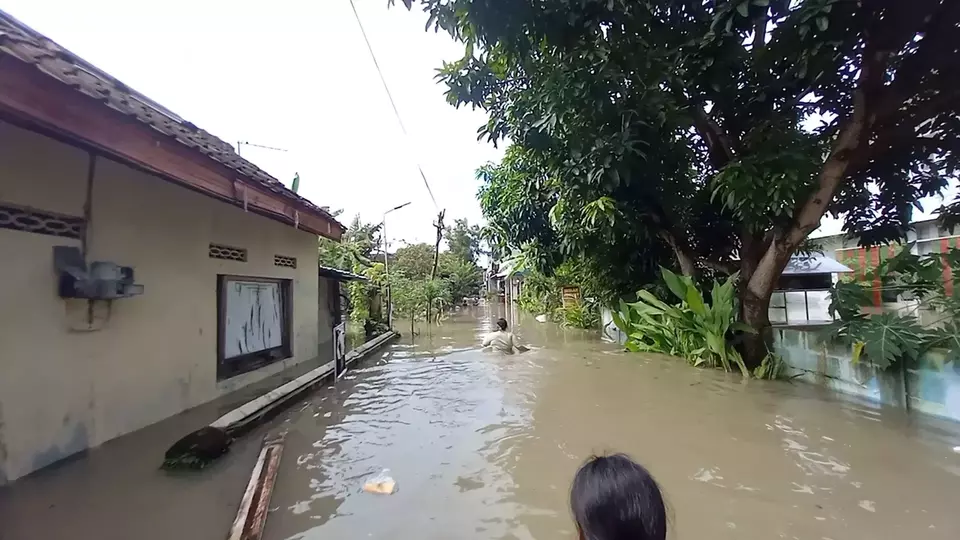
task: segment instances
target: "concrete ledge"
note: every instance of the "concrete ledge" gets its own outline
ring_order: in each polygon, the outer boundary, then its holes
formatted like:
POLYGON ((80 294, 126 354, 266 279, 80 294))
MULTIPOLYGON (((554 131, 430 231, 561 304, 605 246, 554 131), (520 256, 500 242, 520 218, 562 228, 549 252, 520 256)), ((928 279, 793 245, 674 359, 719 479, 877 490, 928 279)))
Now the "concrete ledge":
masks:
MULTIPOLYGON (((243 431, 271 412, 276 410, 293 399, 299 396, 334 373, 335 363, 331 361, 229 412, 213 422, 209 426, 232 434, 243 431)), ((348 366, 353 363, 364 358, 391 340, 399 336, 396 332, 388 331, 365 343, 347 354, 345 359, 348 366)))

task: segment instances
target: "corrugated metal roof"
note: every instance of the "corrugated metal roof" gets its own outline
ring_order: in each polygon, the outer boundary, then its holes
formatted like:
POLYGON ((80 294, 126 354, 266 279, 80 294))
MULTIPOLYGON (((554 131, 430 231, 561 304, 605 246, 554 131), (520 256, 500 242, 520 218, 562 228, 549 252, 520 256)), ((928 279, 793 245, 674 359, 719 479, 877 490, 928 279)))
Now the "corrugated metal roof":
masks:
POLYGON ((291 201, 345 229, 329 212, 295 193, 257 166, 239 156, 231 145, 187 121, 60 46, 0 9, 0 51, 36 67, 40 71, 113 109, 131 117, 186 146, 235 171, 247 179, 291 201))
POLYGON ((783 272, 783 275, 809 275, 818 274, 849 273, 854 270, 831 258, 823 256, 816 256, 802 257, 796 256, 791 258, 783 272))
POLYGON ((336 279, 340 281, 368 281, 367 277, 357 274, 334 268, 321 265, 318 265, 318 271, 320 276, 336 279))

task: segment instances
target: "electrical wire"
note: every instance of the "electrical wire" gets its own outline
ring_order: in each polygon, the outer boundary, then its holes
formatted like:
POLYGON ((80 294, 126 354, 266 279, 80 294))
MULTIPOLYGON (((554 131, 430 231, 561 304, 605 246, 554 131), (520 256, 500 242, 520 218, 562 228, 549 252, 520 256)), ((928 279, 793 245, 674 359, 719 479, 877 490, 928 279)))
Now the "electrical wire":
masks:
MULTIPOLYGON (((364 28, 353 0, 349 0, 352 9, 364 40, 384 88, 403 135, 409 140, 409 136, 383 73, 364 28)), ((439 209, 438 205, 428 181, 424 173, 420 164, 416 163, 417 168, 420 174, 428 193, 435 208, 439 209)))

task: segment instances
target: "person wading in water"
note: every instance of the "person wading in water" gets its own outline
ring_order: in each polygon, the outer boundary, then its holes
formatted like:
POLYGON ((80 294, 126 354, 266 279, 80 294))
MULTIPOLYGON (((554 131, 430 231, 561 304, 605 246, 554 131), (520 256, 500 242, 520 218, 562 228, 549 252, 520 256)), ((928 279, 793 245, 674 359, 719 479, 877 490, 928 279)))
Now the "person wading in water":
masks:
POLYGON ((482 347, 490 347, 499 352, 506 354, 513 354, 515 348, 521 353, 530 350, 522 345, 517 344, 517 340, 513 333, 507 331, 508 325, 507 321, 503 318, 499 318, 496 322, 498 329, 488 334, 483 338, 482 347))

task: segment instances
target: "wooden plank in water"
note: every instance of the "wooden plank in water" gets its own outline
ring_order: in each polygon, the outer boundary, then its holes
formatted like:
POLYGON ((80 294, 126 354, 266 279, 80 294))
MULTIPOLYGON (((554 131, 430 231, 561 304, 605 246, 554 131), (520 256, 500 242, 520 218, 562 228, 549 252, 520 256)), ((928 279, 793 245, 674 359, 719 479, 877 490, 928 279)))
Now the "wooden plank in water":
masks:
POLYGON ((250 480, 242 498, 239 510, 228 535, 228 540, 260 540, 266 523, 269 504, 279 467, 283 446, 284 433, 277 436, 265 438, 263 447, 252 472, 250 480))

